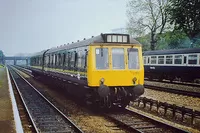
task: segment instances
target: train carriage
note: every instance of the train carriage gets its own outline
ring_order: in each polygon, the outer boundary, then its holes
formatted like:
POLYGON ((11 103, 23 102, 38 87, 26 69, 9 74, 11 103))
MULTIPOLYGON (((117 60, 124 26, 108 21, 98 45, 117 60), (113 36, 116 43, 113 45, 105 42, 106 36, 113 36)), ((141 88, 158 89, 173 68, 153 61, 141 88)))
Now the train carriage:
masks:
POLYGON ((142 58, 142 49, 141 44, 132 38, 127 34, 101 34, 101 35, 66 45, 61 46, 56 48, 52 48, 44 51, 32 57, 31 58, 31 68, 34 76, 48 75, 48 77, 57 77, 67 82, 64 84, 68 84, 65 88, 68 92, 73 94, 78 95, 89 103, 101 105, 99 106, 104 107, 111 107, 114 105, 118 105, 124 107, 132 100, 137 98, 144 93, 144 70, 142 58))
POLYGON ((200 48, 191 48, 187 49, 182 49, 166 50, 146 51, 143 54, 144 59, 145 77, 149 78, 150 79, 157 79, 161 80, 166 79, 171 81, 178 80, 184 81, 188 81, 192 82, 197 79, 200 79, 200 48))

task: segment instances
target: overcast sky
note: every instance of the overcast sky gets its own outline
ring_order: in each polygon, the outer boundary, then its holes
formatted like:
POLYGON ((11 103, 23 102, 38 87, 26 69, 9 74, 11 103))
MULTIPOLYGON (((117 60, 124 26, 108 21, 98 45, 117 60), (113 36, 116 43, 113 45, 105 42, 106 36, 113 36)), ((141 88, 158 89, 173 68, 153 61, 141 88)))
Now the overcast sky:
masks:
POLYGON ((13 55, 20 53, 32 53, 74 41, 81 40, 84 38, 89 38, 93 36, 99 35, 100 33, 111 32, 112 29, 124 27, 126 26, 127 19, 126 12, 126 2, 129 0, 0 0, 0 49, 3 50, 4 54, 8 56, 13 55))

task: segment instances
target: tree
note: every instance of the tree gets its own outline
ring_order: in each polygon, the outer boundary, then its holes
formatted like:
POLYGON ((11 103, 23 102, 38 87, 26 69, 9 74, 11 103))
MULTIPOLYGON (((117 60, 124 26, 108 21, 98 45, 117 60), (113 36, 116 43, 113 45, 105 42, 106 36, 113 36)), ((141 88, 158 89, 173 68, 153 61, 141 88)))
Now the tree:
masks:
POLYGON ((150 32, 151 45, 151 49, 154 50, 157 41, 156 36, 159 32, 160 35, 165 29, 165 28, 167 21, 167 14, 166 10, 168 5, 168 0, 132 0, 127 3, 128 10, 127 8, 128 21, 129 20, 127 25, 129 33, 135 36, 141 36, 150 32))
POLYGON ((170 22, 175 24, 174 30, 180 30, 184 31, 186 35, 190 38, 191 42, 191 47, 193 47, 193 44, 198 41, 198 39, 200 35, 200 0, 169 0, 170 7, 169 5, 168 9, 170 22))

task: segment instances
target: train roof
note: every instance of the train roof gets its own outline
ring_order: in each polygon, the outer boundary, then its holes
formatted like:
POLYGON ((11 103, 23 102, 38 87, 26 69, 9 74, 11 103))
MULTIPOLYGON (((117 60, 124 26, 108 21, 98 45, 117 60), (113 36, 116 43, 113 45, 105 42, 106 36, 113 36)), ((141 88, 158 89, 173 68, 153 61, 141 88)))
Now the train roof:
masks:
MULTIPOLYGON (((107 42, 106 38, 108 34, 109 35, 116 35, 121 36, 119 35, 123 36, 127 36, 127 42, 125 43, 120 43, 120 45, 134 44, 138 44, 141 45, 140 43, 133 38, 127 34, 116 34, 110 33, 112 34, 107 33, 105 34, 101 34, 97 36, 87 39, 81 40, 83 41, 77 41, 77 42, 66 45, 63 45, 55 48, 51 48, 47 53, 49 53, 56 52, 61 50, 72 49, 74 48, 87 46, 91 44, 98 43, 104 43, 108 44, 109 43, 112 44, 109 42, 107 42)), ((116 45, 116 42, 115 43, 116 45)))
POLYGON ((183 54, 196 53, 200 53, 200 48, 187 48, 183 49, 176 49, 162 50, 147 51, 144 51, 143 54, 144 56, 149 55, 160 55, 175 54, 183 54))
POLYGON ((47 50, 43 50, 39 52, 33 54, 32 56, 38 56, 43 55, 43 53, 47 50))

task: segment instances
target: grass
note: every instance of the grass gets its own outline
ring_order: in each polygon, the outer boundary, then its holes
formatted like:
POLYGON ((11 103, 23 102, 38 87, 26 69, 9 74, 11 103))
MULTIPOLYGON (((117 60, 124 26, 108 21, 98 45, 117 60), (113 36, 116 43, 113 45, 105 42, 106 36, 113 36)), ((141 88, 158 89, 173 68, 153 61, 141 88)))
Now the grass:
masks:
POLYGON ((0 68, 3 68, 5 66, 1 64, 0 63, 0 68))

